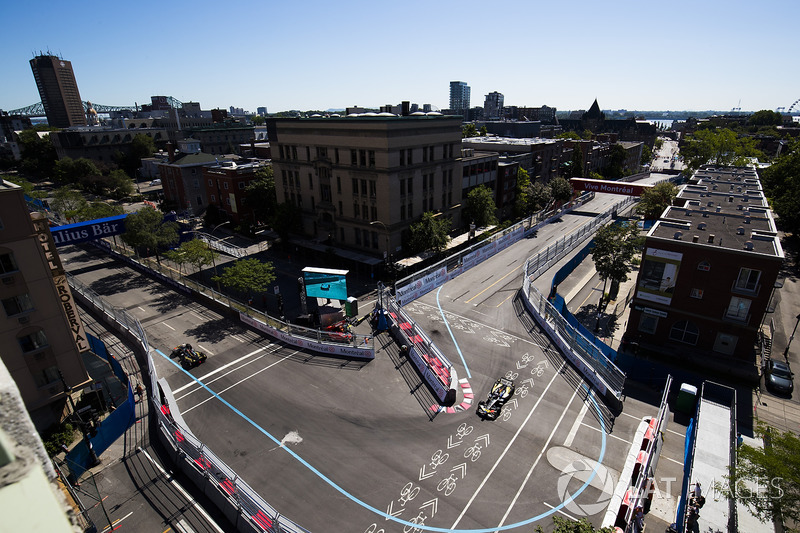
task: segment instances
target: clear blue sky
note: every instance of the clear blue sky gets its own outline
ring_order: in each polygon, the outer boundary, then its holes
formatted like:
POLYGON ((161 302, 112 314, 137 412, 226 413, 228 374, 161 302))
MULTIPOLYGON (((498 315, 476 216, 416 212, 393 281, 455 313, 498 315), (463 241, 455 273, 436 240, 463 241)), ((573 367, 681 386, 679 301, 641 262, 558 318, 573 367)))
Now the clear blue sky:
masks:
POLYGON ((661 2, 576 0, 562 1, 325 1, 142 1, 133 2, 4 0, 0 12, 4 27, 0 35, 0 108, 10 110, 40 101, 28 60, 46 49, 72 62, 82 99, 109 105, 145 104, 151 95, 168 95, 183 101, 199 101, 203 109, 241 107, 254 112, 257 106, 266 106, 270 112, 395 104, 403 100, 448 108, 450 80, 466 81, 472 89, 471 106, 483 105, 484 96, 493 91, 504 93, 506 105, 529 106, 551 105, 561 110, 587 109, 596 97, 602 109, 679 110, 729 110, 740 105, 743 110, 787 108, 800 97, 800 71, 797 67, 800 33, 796 31, 800 6, 797 0, 724 1, 702 0, 661 2))

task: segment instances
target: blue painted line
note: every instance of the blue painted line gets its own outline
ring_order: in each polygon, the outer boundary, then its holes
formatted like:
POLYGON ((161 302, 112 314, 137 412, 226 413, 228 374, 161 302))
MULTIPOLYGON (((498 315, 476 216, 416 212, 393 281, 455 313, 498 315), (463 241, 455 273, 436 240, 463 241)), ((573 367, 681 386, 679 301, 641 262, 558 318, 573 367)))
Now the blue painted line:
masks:
POLYGON ((472 378, 470 371, 458 344, 446 318, 445 317, 444 312, 440 304, 439 299, 439 294, 442 287, 439 287, 436 294, 436 303, 443 321, 454 344, 456 349, 460 357, 468 378, 472 378))
MULTIPOLYGON (((353 502, 370 511, 388 520, 407 526, 412 526, 418 530, 431 531, 439 533, 491 533, 499 531, 506 531, 530 524, 547 517, 562 509, 566 504, 572 501, 586 489, 596 474, 596 467, 592 472, 588 479, 570 498, 546 512, 523 521, 503 526, 480 529, 455 529, 427 526, 400 519, 376 508, 359 499, 342 488, 296 453, 285 446, 281 446, 280 441, 231 404, 224 399, 187 371, 178 363, 157 349, 153 349, 165 359, 174 365, 227 407, 276 444, 331 487, 353 502)), ((584 384, 587 389, 595 408, 600 416, 602 442, 600 456, 596 462, 600 466, 605 455, 606 443, 605 426, 602 415, 595 399, 593 391, 584 384)))

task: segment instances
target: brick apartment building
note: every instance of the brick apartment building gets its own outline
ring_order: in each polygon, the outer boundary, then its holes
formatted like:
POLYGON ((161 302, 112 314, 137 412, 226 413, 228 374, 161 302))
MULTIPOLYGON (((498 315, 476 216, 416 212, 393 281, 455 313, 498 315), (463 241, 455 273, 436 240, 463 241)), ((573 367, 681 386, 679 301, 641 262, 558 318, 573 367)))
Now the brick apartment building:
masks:
POLYGON ((647 235, 643 260, 638 276, 626 335, 674 357, 700 362, 711 359, 727 363, 732 369, 751 374, 755 369, 755 346, 784 258, 773 217, 763 193, 756 171, 750 168, 716 168, 707 166, 700 169, 681 190, 673 206, 667 208, 647 235))

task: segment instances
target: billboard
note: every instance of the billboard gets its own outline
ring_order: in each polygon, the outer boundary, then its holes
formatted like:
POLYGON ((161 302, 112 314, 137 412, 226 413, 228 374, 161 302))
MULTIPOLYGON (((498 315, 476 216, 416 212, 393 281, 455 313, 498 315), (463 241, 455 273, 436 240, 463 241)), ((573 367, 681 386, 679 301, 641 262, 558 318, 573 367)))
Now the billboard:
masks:
POLYGON ((571 178, 570 181, 574 191, 585 191, 633 196, 640 196, 644 190, 654 186, 650 184, 635 184, 626 182, 578 178, 571 178))
POLYGON ((638 298, 666 305, 670 305, 683 253, 661 250, 647 247, 640 271, 637 288, 637 294, 638 298))
POLYGON ((339 270, 307 267, 302 270, 305 287, 305 293, 307 297, 311 297, 341 300, 347 300, 347 295, 346 278, 347 270, 339 270))

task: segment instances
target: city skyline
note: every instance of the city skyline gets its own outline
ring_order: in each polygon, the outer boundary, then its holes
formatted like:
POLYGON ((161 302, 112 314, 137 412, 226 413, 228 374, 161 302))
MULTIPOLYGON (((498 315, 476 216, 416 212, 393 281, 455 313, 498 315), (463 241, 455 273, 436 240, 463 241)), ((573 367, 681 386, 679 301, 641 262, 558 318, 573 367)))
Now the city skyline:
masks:
POLYGON ((82 99, 106 105, 147 104, 153 94, 200 102, 202 109, 240 107, 254 113, 260 105, 275 111, 379 106, 407 101, 448 108, 450 81, 463 80, 472 88, 471 107, 482 106, 487 93, 502 92, 506 105, 536 107, 545 105, 562 110, 587 109, 596 98, 602 109, 665 110, 788 109, 800 96, 800 74, 786 65, 800 38, 775 23, 800 14, 800 5, 770 0, 760 3, 675 1, 663 6, 621 1, 611 6, 581 1, 556 6, 519 1, 491 5, 496 22, 486 17, 487 4, 475 2, 443 3, 404 2, 400 5, 349 1, 338 5, 313 1, 285 4, 241 2, 222 14, 218 4, 203 0, 191 3, 139 3, 135 13, 119 5, 82 1, 66 4, 47 1, 5 5, 6 20, 33 18, 32 24, 9 24, 3 37, 1 109, 17 109, 40 101, 28 62, 37 54, 50 52, 72 62, 82 99))

